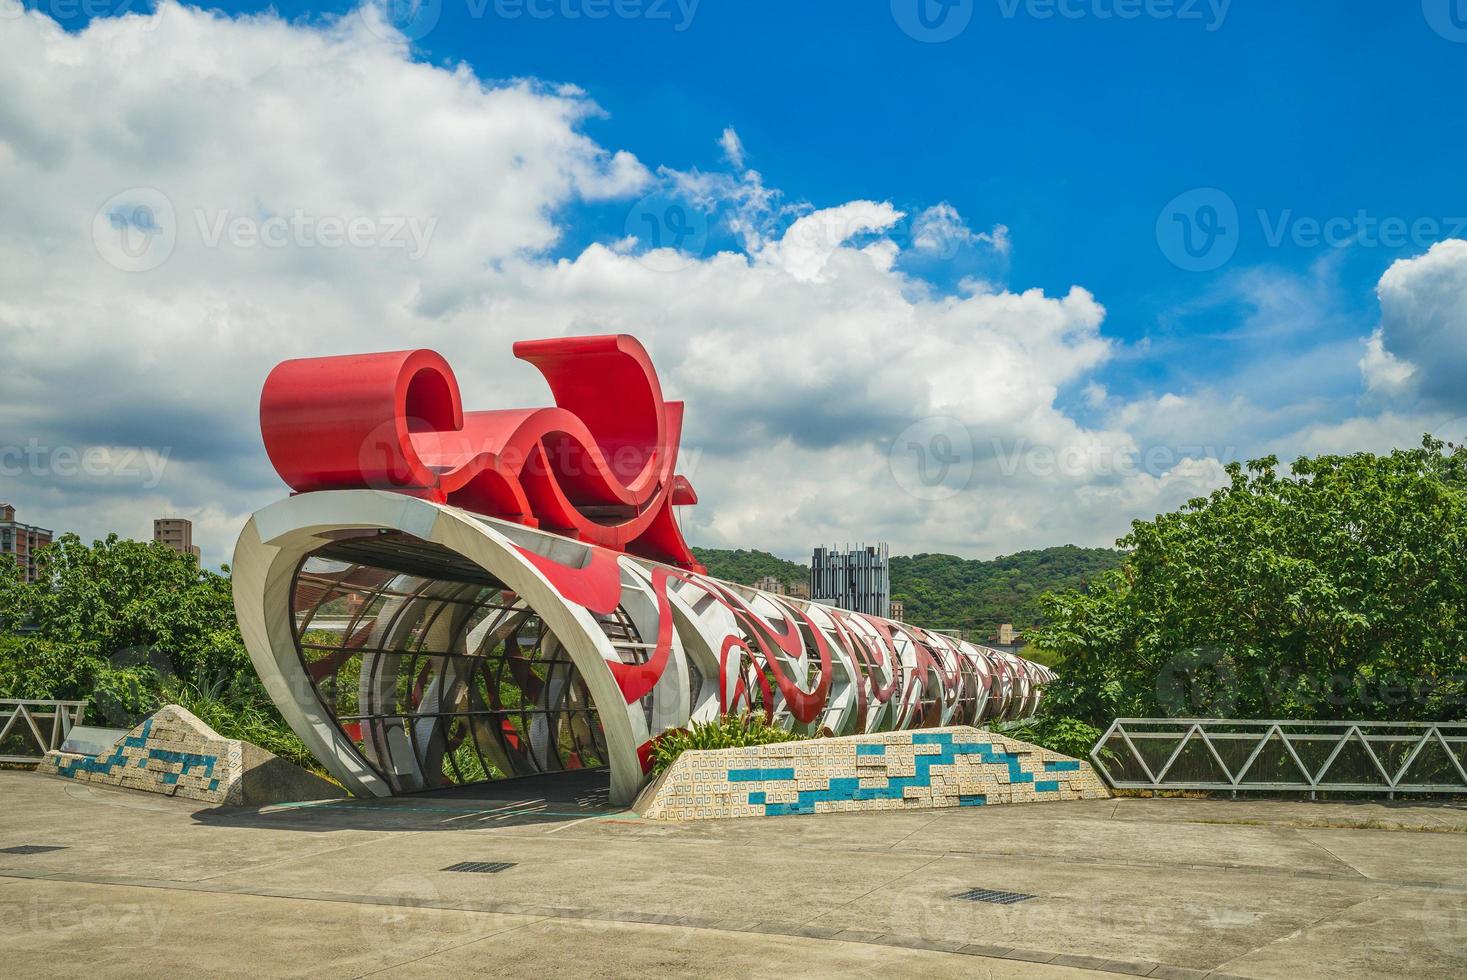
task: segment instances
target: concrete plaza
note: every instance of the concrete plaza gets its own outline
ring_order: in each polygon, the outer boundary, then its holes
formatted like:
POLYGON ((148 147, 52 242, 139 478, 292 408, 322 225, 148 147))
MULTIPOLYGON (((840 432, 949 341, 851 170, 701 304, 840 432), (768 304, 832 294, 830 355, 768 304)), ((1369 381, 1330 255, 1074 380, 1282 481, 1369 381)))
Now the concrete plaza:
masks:
POLYGON ((505 783, 496 800, 447 795, 254 809, 217 808, 9 770, 0 772, 0 850, 32 844, 62 849, 0 855, 0 962, 9 976, 69 973, 149 977, 194 973, 224 976, 458 975, 475 972, 592 976, 699 974, 723 976, 813 975, 1266 977, 1467 976, 1467 808, 1437 805, 1128 799, 915 812, 803 816, 676 824, 650 822, 608 807, 591 784, 505 783), (1036 896, 1013 905, 975 903, 954 897, 976 887, 1036 896), (514 866, 492 874, 442 871, 459 862, 509 862, 514 866))

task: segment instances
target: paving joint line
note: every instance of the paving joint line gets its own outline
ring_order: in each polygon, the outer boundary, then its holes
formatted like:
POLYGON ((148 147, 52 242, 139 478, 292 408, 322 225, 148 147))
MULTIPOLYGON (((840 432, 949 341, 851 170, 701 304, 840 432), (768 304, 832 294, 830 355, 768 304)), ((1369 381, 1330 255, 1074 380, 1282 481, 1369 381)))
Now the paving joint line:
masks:
MULTIPOLYGON (((476 914, 516 916, 529 920, 459 945, 419 957, 423 959, 547 920, 589 920, 734 933, 748 933, 964 955, 996 960, 1022 960, 1038 963, 1075 960, 1096 961, 1097 965, 1085 967, 1094 971, 1133 976, 1173 976, 1179 973, 1214 980, 1233 980, 1231 975, 1219 972, 1226 965, 1297 934, 1347 910, 1384 896, 1376 895, 1330 913, 1292 933, 1225 961, 1209 971, 1148 961, 1136 962, 1014 947, 998 947, 884 933, 876 934, 809 926, 816 919, 845 907, 941 859, 936 858, 880 885, 839 908, 830 910, 797 925, 754 920, 736 928, 718 924, 721 920, 686 923, 677 915, 614 910, 597 910, 487 904, 478 908, 444 902, 421 902, 417 907, 476 914)), ((0 872, 0 878, 12 877, 40 881, 56 881, 103 886, 149 888, 250 897, 363 906, 395 906, 399 900, 388 896, 308 894, 223 887, 201 887, 195 882, 159 880, 96 880, 75 876, 67 878, 0 872)), ((373 972, 398 968, 417 960, 409 960, 373 972)))
POLYGON ((1326 912, 1314 920, 1283 936, 1280 936, 1260 945, 1249 951, 1229 958, 1218 965, 1217 970, 1221 970, 1230 965, 1280 943, 1291 940, 1315 928, 1326 921, 1339 916, 1351 910, 1386 897, 1382 894, 1375 894, 1359 901, 1326 912))
POLYGON ((541 916, 524 922, 512 924, 507 927, 443 949, 432 951, 410 959, 388 965, 366 973, 356 975, 355 980, 377 975, 402 968, 445 953, 450 953, 489 939, 493 938, 546 921, 550 916, 541 916))

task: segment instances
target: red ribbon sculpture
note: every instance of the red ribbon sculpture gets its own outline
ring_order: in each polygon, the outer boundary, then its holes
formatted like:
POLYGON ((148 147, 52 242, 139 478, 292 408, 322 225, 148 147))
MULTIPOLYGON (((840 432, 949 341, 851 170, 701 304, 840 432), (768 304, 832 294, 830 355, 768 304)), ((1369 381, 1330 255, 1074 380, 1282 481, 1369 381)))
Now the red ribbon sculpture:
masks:
POLYGON ((637 339, 623 334, 517 342, 513 354, 539 368, 549 385, 557 407, 464 412, 454 372, 439 354, 425 350, 287 360, 268 376, 261 398, 261 426, 267 453, 280 476, 295 492, 372 487, 402 492, 697 571, 703 571, 686 544, 670 508, 698 502, 690 483, 675 473, 684 403, 665 401, 651 360, 637 339))

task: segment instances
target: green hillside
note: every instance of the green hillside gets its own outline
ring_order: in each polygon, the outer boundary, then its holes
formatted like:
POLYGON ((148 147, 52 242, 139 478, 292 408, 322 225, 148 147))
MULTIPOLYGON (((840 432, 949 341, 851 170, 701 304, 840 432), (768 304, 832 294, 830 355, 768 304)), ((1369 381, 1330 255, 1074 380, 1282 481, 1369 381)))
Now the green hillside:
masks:
POLYGON ((731 550, 693 547, 692 552, 708 569, 709 574, 716 578, 751 586, 762 576, 773 575, 787 582, 807 582, 809 575, 808 566, 782 559, 765 552, 754 550, 731 550))
POLYGON ((929 554, 891 558, 893 599, 903 601, 906 621, 926 627, 971 630, 983 638, 1005 622, 1022 629, 1040 622, 1039 596, 1046 591, 1082 587, 1094 576, 1121 563, 1124 553, 1111 549, 1084 548, 1069 545, 1022 552, 988 561, 968 560, 949 555, 929 554))
MULTIPOLYGON (((1001 623, 1011 623, 1022 629, 1039 622, 1038 596, 1046 591, 1081 587, 1098 573, 1121 563, 1122 553, 1112 549, 1090 549, 1068 545, 1018 553, 989 561, 969 560, 950 555, 928 554, 891 558, 893 598, 903 602, 906 621, 929 627, 971 630, 985 637, 1001 623)), ((750 585, 766 574, 788 581, 807 581, 809 566, 788 561, 762 551, 694 548, 694 553, 714 577, 750 585)))

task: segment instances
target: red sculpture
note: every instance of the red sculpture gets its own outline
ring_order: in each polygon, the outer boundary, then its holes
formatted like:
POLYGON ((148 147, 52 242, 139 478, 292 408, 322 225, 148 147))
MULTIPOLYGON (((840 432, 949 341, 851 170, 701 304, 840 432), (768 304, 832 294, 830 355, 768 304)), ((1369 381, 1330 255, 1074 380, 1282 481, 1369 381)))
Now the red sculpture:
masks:
POLYGON ((690 483, 675 473, 684 403, 664 401, 652 361, 638 340, 624 334, 518 342, 513 354, 537 366, 548 382, 557 407, 464 412, 454 372, 440 354, 423 350, 289 360, 278 365, 267 378, 261 398, 261 426, 267 453, 281 478, 296 492, 358 488, 386 489, 414 495, 700 572, 670 508, 698 502, 690 483))

